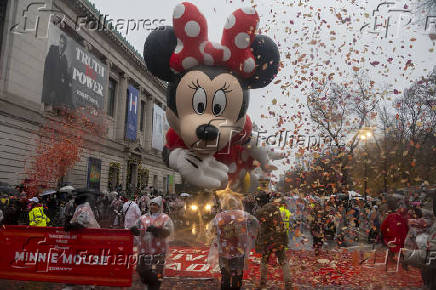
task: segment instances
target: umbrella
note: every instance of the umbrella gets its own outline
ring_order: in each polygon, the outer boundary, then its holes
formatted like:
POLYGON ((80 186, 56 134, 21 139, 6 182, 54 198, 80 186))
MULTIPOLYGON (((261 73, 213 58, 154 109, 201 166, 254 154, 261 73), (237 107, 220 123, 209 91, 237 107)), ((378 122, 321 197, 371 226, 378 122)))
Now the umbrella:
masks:
POLYGON ((188 197, 191 195, 187 193, 181 193, 180 196, 183 197, 188 197))
POLYGON ((56 190, 47 190, 43 192, 40 196, 42 197, 43 196, 50 195, 56 193, 56 190))
POLYGON ((360 197, 362 196, 358 193, 354 191, 350 191, 348 192, 349 198, 350 199, 355 199, 359 197, 360 197))
POLYGON ((40 200, 36 197, 34 197, 28 200, 31 202, 33 202, 38 203, 39 201, 40 200))
POLYGON ((70 185, 66 185, 68 186, 65 186, 59 189, 61 190, 58 191, 63 192, 70 192, 76 189, 72 186, 70 185))
POLYGON ((119 194, 115 191, 111 191, 113 192, 108 193, 108 196, 112 199, 116 198, 118 195, 119 194))
POLYGON ((348 191, 349 195, 354 196, 362 196, 360 194, 354 191, 348 191))

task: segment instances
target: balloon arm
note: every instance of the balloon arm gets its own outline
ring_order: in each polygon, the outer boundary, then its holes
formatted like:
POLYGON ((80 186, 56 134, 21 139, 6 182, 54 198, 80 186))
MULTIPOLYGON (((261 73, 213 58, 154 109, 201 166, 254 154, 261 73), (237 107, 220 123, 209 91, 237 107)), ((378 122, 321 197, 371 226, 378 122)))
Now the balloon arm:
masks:
POLYGON ((249 152, 251 157, 257 161, 260 162, 262 169, 266 171, 269 171, 277 169, 272 163, 273 160, 279 160, 283 158, 283 153, 281 152, 275 152, 271 147, 267 146, 263 146, 254 138, 253 137, 247 147, 248 152, 249 152))
POLYGON ((258 145, 258 140, 254 139, 256 138, 251 138, 251 139, 247 147, 248 152, 249 152, 251 157, 255 159, 257 161, 261 163, 262 167, 266 164, 267 164, 269 160, 267 152, 267 149, 259 144, 258 145))
POLYGON ((284 158, 284 152, 278 151, 270 151, 272 150, 268 151, 268 156, 270 159, 275 161, 276 160, 280 160, 284 158))
POLYGON ((178 148, 173 150, 169 154, 169 167, 178 171, 183 178, 189 183, 196 186, 207 188, 219 188, 227 186, 228 176, 228 167, 222 163, 217 161, 212 155, 204 158, 197 156, 192 152, 186 149, 178 148))

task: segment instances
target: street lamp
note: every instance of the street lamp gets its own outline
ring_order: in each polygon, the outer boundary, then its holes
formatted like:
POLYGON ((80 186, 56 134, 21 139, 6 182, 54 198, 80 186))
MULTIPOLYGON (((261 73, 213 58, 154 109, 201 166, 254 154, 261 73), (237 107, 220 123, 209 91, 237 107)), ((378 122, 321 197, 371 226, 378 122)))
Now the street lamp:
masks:
POLYGON ((373 129, 370 127, 364 127, 360 129, 359 130, 358 135, 361 140, 365 141, 366 155, 365 163, 364 168, 364 194, 365 202, 367 199, 367 192, 368 172, 368 154, 369 156, 368 149, 368 145, 367 141, 373 136, 373 129))
MULTIPOLYGON (((372 133, 374 132, 374 128, 368 127, 364 127, 361 129, 359 129, 358 135, 360 139, 366 143, 366 149, 368 152, 368 144, 367 146, 368 139, 374 139, 376 147, 377 147, 378 151, 382 154, 384 170, 383 174, 384 192, 388 192, 388 168, 386 152, 387 152, 386 144, 386 140, 384 141, 385 145, 383 150, 377 142, 377 140, 376 136, 372 133)), ((364 165, 367 166, 367 164, 364 165)))
POLYGON ((360 139, 362 140, 366 140, 370 139, 373 135, 373 128, 369 127, 364 127, 360 129, 358 134, 360 139))

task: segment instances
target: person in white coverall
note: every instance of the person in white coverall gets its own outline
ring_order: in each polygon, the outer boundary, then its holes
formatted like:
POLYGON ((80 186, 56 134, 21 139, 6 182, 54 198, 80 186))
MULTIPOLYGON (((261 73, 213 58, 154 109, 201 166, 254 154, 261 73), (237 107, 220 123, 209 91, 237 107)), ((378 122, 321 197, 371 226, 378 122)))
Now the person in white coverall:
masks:
MULTIPOLYGON (((98 229, 101 227, 96 220, 90 204, 92 203, 96 194, 86 189, 82 190, 77 190, 76 192, 75 203, 77 206, 73 216, 70 222, 67 222, 64 228, 65 231, 78 230, 86 228, 91 228, 98 229)), ((62 290, 73 290, 73 285, 67 284, 62 290)), ((90 289, 94 289, 94 286, 89 286, 90 289)))
POLYGON ((150 212, 143 215, 138 219, 136 225, 130 228, 133 234, 140 237, 139 248, 139 262, 136 269, 140 277, 143 284, 151 290, 156 289, 160 289, 160 286, 163 279, 163 273, 165 264, 166 256, 169 250, 169 242, 173 239, 174 233, 174 225, 169 215, 163 213, 163 200, 161 196, 158 196, 150 201, 150 212))
POLYGON ((124 227, 125 229, 129 229, 136 224, 141 215, 141 211, 139 207, 136 202, 132 201, 128 201, 123 204, 122 212, 123 211, 125 219, 124 222, 124 227))

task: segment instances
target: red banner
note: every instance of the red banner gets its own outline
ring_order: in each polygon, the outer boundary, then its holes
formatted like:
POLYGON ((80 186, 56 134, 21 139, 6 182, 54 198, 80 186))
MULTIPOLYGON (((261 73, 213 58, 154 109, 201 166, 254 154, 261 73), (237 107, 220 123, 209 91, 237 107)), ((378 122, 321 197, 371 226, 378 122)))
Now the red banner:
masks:
POLYGON ((63 228, 49 227, 14 226, 4 226, 0 231, 0 247, 2 251, 0 258, 0 279, 34 281, 57 282, 72 284, 86 285, 117 286, 121 287, 130 286, 132 282, 132 271, 137 262, 136 257, 133 253, 133 237, 129 230, 85 229, 79 231, 65 232, 63 228))
POLYGON ((207 263, 208 252, 209 248, 201 247, 196 248, 180 247, 170 247, 170 254, 167 259, 167 263, 165 269, 165 276, 170 277, 181 277, 204 278, 211 278, 216 277, 220 275, 219 269, 212 269, 212 266, 207 263))
MULTIPOLYGON (((179 277, 202 278, 216 278, 220 276, 220 270, 219 266, 215 266, 215 268, 207 263, 207 260, 209 248, 205 247, 190 248, 186 247, 170 247, 170 255, 168 256, 165 271, 165 277, 179 277)), ((257 254, 253 251, 252 251, 248 260, 248 264, 245 272, 244 273, 244 279, 248 279, 252 275, 260 274, 260 261, 261 255, 257 254)), ((281 280, 281 270, 277 267, 270 267, 269 274, 269 279, 281 280)), ((272 265, 278 264, 277 262, 273 262, 272 265)))

